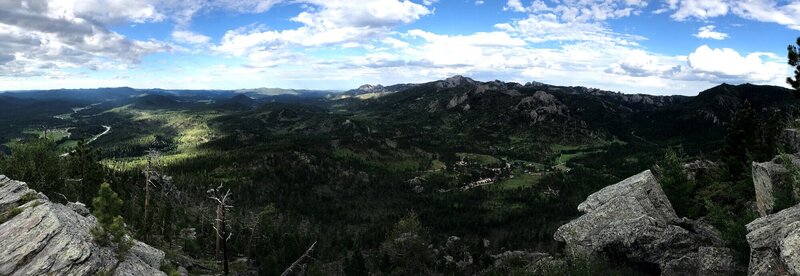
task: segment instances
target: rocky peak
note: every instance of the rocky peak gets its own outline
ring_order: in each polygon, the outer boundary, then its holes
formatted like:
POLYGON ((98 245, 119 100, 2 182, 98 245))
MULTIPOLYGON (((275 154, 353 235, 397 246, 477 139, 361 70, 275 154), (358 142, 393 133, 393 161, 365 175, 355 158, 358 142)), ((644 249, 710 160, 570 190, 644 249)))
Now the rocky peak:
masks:
POLYGON ((454 75, 456 76, 450 77, 445 79, 437 82, 437 86, 440 88, 451 88, 463 85, 469 84, 471 85, 476 83, 473 79, 459 75, 454 75))
POLYGON ((538 87, 547 86, 547 84, 535 81, 530 81, 526 83, 523 85, 526 87, 538 87))
POLYGON ((383 92, 385 91, 385 87, 379 84, 375 85, 367 84, 365 84, 358 87, 357 90, 363 93, 368 93, 383 92))
POLYGON ((133 246, 124 260, 118 261, 112 248, 101 246, 94 241, 90 231, 98 223, 81 204, 71 204, 67 206, 52 202, 44 195, 28 188, 24 182, 14 181, 0 174, 0 214, 4 214, 7 220, 0 222, 0 275, 93 275, 104 272, 114 270, 114 275, 167 275, 158 270, 164 260, 165 253, 138 241, 133 240, 133 246))

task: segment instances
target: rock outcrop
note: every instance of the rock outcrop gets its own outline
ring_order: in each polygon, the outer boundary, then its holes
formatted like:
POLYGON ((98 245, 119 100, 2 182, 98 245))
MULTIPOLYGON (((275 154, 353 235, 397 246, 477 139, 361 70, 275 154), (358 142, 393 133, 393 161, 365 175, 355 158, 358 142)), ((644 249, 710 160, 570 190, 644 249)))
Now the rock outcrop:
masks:
POLYGON ((158 269, 164 260, 164 252, 137 241, 122 262, 117 261, 114 249, 101 246, 94 242, 90 230, 98 223, 81 204, 71 204, 67 206, 49 201, 47 197, 28 188, 25 183, 11 180, 0 174, 0 211, 7 219, 0 222, 0 275, 93 275, 114 270, 114 275, 166 275, 158 269))
POLYGON ((578 208, 584 215, 560 227, 554 235, 555 240, 567 243, 567 253, 580 256, 603 255, 617 257, 660 271, 664 275, 702 275, 727 274, 736 271, 732 255, 729 249, 721 247, 722 242, 717 231, 712 227, 700 221, 678 218, 670 203, 653 174, 648 170, 605 188, 589 196, 578 208))
MULTIPOLYGON (((780 192, 786 196, 793 190, 786 181, 789 171, 786 166, 784 159, 777 155, 772 161, 760 163, 752 162, 752 175, 756 196, 756 205, 760 216, 764 216, 774 212, 776 201, 776 192, 780 192)), ((800 165, 800 159, 795 155, 787 155, 795 167, 800 165)))
POLYGON ((470 78, 464 77, 460 75, 456 75, 443 80, 437 81, 436 84, 438 88, 442 89, 451 88, 467 84, 472 85, 474 85, 476 82, 470 78))
POLYGON ((800 275, 800 204, 776 213, 759 218, 746 225, 748 233, 746 237, 751 249, 750 256, 749 275, 800 275))
POLYGON ((569 108, 561 102, 553 95, 543 91, 538 91, 530 96, 522 98, 518 104, 513 109, 526 112, 533 122, 540 122, 552 116, 558 116, 565 117, 569 116, 569 108))

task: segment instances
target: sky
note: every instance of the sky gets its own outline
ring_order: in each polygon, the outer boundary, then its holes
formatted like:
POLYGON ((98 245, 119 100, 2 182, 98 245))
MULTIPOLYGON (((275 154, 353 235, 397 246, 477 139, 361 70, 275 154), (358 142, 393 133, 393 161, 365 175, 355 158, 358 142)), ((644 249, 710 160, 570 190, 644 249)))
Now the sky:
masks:
POLYGON ((733 84, 750 83, 784 86, 791 70, 786 61, 786 47, 800 37, 800 0, 338 0, 0 0, 0 90, 117 87, 180 89, 234 89, 267 87, 305 89, 346 90, 365 84, 421 83, 460 74, 481 81, 501 80, 523 83, 534 81, 567 86, 584 86, 628 93, 693 95, 724 82, 733 84))

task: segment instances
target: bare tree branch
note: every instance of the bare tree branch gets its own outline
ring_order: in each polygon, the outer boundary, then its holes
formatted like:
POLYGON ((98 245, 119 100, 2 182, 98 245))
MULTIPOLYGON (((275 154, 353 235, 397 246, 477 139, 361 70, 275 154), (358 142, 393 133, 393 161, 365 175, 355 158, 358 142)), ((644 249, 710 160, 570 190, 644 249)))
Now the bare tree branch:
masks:
POLYGON ((287 276, 294 272, 305 260, 311 258, 311 253, 313 249, 317 242, 315 241, 305 252, 305 253, 287 268, 281 275, 282 276, 287 276))

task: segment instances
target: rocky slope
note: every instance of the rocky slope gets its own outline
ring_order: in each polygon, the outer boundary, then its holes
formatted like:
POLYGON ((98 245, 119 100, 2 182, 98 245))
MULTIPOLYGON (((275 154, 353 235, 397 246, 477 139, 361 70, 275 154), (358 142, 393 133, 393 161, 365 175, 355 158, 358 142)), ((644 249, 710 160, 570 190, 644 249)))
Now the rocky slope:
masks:
MULTIPOLYGON (((796 202, 799 196, 790 181, 793 177, 791 168, 800 168, 800 152, 791 155, 777 156, 771 161, 761 163, 753 162, 752 167, 753 182, 756 193, 756 206, 761 217, 746 225, 747 233, 746 237, 751 249, 748 275, 800 275, 800 204, 787 208, 780 206, 781 196, 785 199, 791 198, 790 202, 796 202)), ((800 149, 797 129, 785 129, 786 140, 791 149, 800 149)))
POLYGON ((756 205, 760 216, 764 216, 775 212, 776 196, 779 193, 791 193, 792 189, 786 180, 789 175, 789 170, 784 162, 791 160, 794 166, 800 166, 800 159, 795 155, 787 155, 787 160, 777 155, 773 160, 761 163, 755 162, 752 163, 752 175, 756 196, 756 205))
POLYGON ((560 227, 554 235, 554 239, 566 243, 568 253, 575 256, 598 255, 611 256, 622 259, 663 275, 724 275, 734 273, 739 270, 735 265, 730 249, 723 247, 718 231, 703 222, 677 217, 669 201, 652 173, 648 170, 605 188, 589 196, 578 208, 584 215, 560 227))
MULTIPOLYGON (((648 170, 591 194, 577 209, 585 214, 560 227, 554 235, 555 240, 566 243, 567 253, 574 256, 603 256, 621 259, 662 275, 727 275, 743 273, 744 269, 737 267, 731 250, 724 247, 718 231, 703 221, 677 217, 670 203, 653 174, 648 170)), ((758 198, 757 206, 762 216, 747 225, 746 239, 750 246, 750 258, 747 275, 800 275, 800 204, 781 210, 773 214, 775 186, 784 184, 783 179, 787 171, 778 157, 773 161, 753 164, 753 176, 758 198)), ((790 159, 797 165, 800 161, 793 154, 790 159)))
POLYGON ((746 237, 751 248, 750 263, 748 273, 750 275, 800 275, 800 204, 793 207, 788 208, 774 214, 759 218, 750 223, 746 226, 748 233, 746 237))
POLYGON ((67 206, 52 202, 44 195, 28 188, 25 183, 12 180, 0 174, 0 275, 93 275, 114 270, 114 275, 166 275, 158 269, 164 260, 165 253, 136 240, 126 257, 121 262, 116 259, 114 249, 101 246, 94 242, 90 231, 97 224, 96 220, 82 204, 71 203, 67 206))

